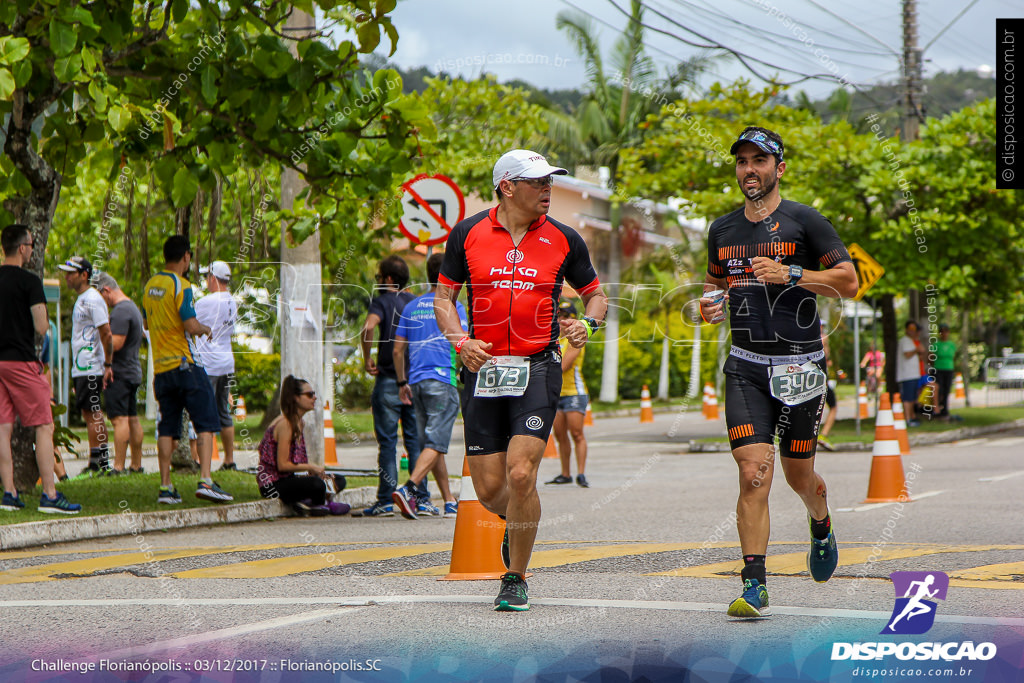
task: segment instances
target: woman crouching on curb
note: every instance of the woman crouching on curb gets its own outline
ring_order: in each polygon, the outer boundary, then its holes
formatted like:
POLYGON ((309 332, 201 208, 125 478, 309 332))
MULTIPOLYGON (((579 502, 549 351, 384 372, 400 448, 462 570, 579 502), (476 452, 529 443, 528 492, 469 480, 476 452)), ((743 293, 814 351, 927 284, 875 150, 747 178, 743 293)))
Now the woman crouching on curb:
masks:
POLYGON ((308 462, 301 423, 303 416, 313 409, 317 395, 308 382, 289 375, 283 381, 280 394, 281 414, 269 426, 258 447, 259 457, 257 480, 261 495, 266 498, 277 498, 289 505, 301 516, 343 515, 351 510, 349 504, 327 501, 326 477, 333 477, 338 492, 344 487, 344 478, 326 474, 323 467, 308 462), (297 476, 302 471, 312 476, 297 476))

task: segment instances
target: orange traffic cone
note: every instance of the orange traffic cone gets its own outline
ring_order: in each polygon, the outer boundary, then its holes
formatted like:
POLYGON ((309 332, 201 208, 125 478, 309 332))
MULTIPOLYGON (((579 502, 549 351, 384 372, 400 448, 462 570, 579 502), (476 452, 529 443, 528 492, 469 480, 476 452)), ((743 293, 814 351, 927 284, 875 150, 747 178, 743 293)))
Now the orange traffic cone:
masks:
POLYGON ((324 410, 324 465, 338 465, 336 443, 331 410, 329 401, 325 401, 324 410))
POLYGON ((866 382, 862 381, 858 390, 858 399, 859 415, 860 419, 869 419, 869 409, 868 396, 866 386, 866 382))
POLYGON ((959 399, 966 399, 964 380, 962 374, 958 372, 955 376, 954 383, 954 398, 959 399))
POLYGON ((719 415, 717 397, 715 389, 711 383, 707 383, 705 387, 705 394, 704 417, 708 420, 719 420, 719 415))
POLYGON ((498 516, 486 510, 478 500, 469 470, 467 457, 464 461, 462 485, 454 534, 449 573, 438 580, 474 580, 497 579, 505 572, 500 550, 505 529, 505 522, 498 516))
POLYGON ((910 449, 909 440, 902 401, 901 397, 899 393, 895 393, 893 398, 894 402, 892 409, 895 429, 900 446, 900 451, 901 455, 910 455, 910 449))
POLYGON ((211 435, 212 441, 212 449, 211 462, 218 461, 220 460, 218 445, 218 434, 213 434, 215 435, 211 435))
POLYGON ((654 421, 653 410, 649 390, 646 384, 642 386, 640 406, 640 423, 653 423, 654 421))
POLYGON ((240 395, 238 398, 234 413, 236 421, 244 421, 247 417, 246 405, 245 404, 244 397, 240 395))
POLYGON ((594 421, 591 410, 589 402, 588 403, 585 414, 584 421, 584 426, 590 426, 594 425, 594 421))
POLYGON ((880 402, 875 421, 875 437, 867 497, 862 503, 901 502, 910 500, 905 487, 905 479, 900 452, 900 446, 894 425, 893 413, 888 393, 883 391, 880 395, 880 402))
POLYGON ((559 456, 554 439, 553 434, 549 434, 549 435, 543 456, 543 458, 551 459, 555 459, 559 458, 559 456))

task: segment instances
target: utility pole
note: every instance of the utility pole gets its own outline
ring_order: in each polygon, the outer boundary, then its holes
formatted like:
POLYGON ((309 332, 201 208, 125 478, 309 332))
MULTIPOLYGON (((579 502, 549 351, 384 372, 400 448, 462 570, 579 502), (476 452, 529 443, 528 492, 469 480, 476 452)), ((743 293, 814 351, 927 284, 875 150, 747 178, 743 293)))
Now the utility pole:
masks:
POLYGON ((903 137, 905 142, 917 140, 919 136, 919 124, 923 118, 922 89, 922 79, 921 52, 918 46, 918 29, 916 0, 903 0, 903 69, 904 97, 903 137))
MULTIPOLYGON (((320 234, 318 229, 301 243, 293 247, 289 246, 286 226, 282 226, 281 253, 281 291, 279 316, 282 342, 281 371, 282 379, 289 374, 308 381, 319 395, 324 391, 324 354, 322 308, 322 279, 320 255, 320 234)), ((324 465, 324 406, 321 398, 304 422, 304 434, 308 458, 311 463, 324 465)), ((314 17, 293 7, 284 29, 284 34, 296 40, 289 43, 289 51, 298 60, 297 44, 300 39, 315 35, 316 26, 314 17)), ((298 172, 290 168, 281 168, 281 208, 287 210, 293 207, 295 198, 307 185, 298 172)))

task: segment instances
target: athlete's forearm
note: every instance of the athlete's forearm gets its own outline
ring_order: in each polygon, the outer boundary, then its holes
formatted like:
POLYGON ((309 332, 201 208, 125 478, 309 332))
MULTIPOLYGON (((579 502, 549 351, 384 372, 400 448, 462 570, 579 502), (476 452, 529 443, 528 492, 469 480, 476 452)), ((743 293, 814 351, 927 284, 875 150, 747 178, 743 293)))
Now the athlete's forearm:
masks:
POLYGON ((856 295, 859 285, 857 276, 852 264, 845 262, 823 271, 813 271, 805 270, 797 285, 817 294, 832 298, 851 298, 856 295))
POLYGON ((608 299, 602 288, 599 286, 588 294, 581 297, 583 301, 585 310, 584 315, 593 319, 599 322, 603 322, 606 316, 608 307, 608 299))
POLYGON ((462 327, 453 298, 454 293, 452 289, 439 284, 434 299, 434 308, 436 321, 441 332, 452 345, 457 344, 466 334, 462 327))

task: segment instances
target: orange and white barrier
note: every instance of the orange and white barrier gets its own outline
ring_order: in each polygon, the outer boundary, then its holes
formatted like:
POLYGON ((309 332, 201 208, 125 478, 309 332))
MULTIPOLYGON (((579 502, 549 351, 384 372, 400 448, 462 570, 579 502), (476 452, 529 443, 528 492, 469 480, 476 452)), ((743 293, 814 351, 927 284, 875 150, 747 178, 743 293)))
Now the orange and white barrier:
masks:
POLYGON ((501 558, 501 546, 506 523, 496 515, 486 510, 477 497, 468 465, 468 456, 464 461, 460 497, 454 535, 449 573, 438 580, 476 580, 497 579, 506 571, 501 558))
POLYGON ((875 421, 875 437, 867 497, 862 503, 906 502, 910 500, 905 487, 905 478, 900 451, 900 445, 894 424, 893 412, 888 392, 881 392, 878 412, 875 421))
POLYGON ((910 446, 902 400, 899 393, 895 393, 893 400, 894 402, 892 408, 894 419, 894 426, 900 446, 901 455, 910 455, 910 446))
POLYGON ((955 376, 954 383, 954 398, 959 399, 965 399, 966 396, 964 380, 962 374, 958 372, 955 376))
POLYGON ((860 419, 867 419, 870 417, 869 412, 869 408, 868 395, 866 387, 866 382, 862 381, 858 390, 858 401, 859 415, 860 419))
POLYGON ((711 383, 706 383, 704 388, 703 409, 703 414, 706 420, 715 420, 719 419, 718 403, 715 388, 711 383))
POLYGON ((654 423, 653 408, 649 390, 647 385, 643 385, 641 394, 640 409, 640 423, 654 423))
POLYGON ((247 418, 247 414, 245 402, 243 396, 239 395, 236 405, 235 409, 234 414, 236 421, 243 421, 247 418))
POLYGON ((329 401, 324 404, 324 465, 338 465, 337 455, 335 433, 333 426, 332 414, 329 401))

